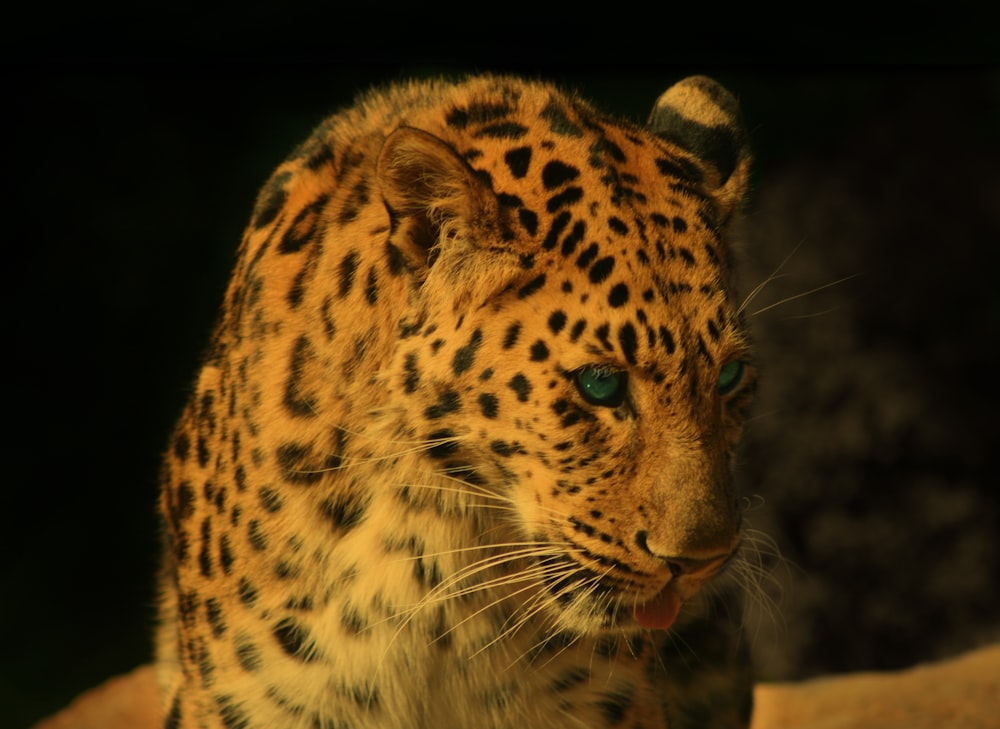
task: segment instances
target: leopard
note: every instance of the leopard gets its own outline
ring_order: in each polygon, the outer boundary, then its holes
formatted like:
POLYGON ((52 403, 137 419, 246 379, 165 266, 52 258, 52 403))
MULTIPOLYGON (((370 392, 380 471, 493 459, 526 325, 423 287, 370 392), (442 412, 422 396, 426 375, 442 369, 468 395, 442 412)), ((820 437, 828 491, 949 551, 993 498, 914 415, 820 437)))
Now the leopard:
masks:
POLYGON ((578 91, 539 79, 488 71, 455 77, 405 79, 368 89, 317 126, 263 184, 239 246, 214 329, 163 458, 159 503, 163 548, 158 582, 155 663, 166 729, 568 728, 747 727, 752 714, 753 673, 739 615, 745 502, 733 486, 737 448, 755 389, 757 366, 733 279, 751 172, 749 137, 737 98, 706 75, 682 78, 659 95, 645 123, 601 111, 578 91))

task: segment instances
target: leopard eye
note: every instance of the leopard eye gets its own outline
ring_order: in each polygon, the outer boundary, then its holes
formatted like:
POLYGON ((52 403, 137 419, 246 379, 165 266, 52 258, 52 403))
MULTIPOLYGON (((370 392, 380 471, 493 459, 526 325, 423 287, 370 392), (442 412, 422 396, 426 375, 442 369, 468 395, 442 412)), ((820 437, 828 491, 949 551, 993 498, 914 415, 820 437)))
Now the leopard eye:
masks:
POLYGON ((742 361, 737 360, 726 363, 721 367, 717 384, 717 388, 720 394, 725 395, 733 391, 738 387, 742 380, 744 372, 744 365, 742 361))
POLYGON ((587 366, 576 371, 575 380, 577 388, 584 400, 594 405, 613 408, 619 406, 624 400, 627 389, 627 372, 620 371, 598 366, 587 366))

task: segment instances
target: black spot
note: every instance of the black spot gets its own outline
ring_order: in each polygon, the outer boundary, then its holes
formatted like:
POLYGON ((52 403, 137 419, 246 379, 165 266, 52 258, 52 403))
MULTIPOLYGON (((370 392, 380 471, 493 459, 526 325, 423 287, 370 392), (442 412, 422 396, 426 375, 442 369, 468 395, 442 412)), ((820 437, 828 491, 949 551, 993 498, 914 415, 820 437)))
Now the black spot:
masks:
POLYGON ((369 203, 370 199, 369 186, 367 179, 361 177, 351 189, 342 206, 337 216, 337 222, 342 225, 356 220, 362 208, 369 203))
POLYGON ((479 179, 483 186, 487 188, 492 189, 492 178, 489 172, 485 170, 479 169, 474 169, 473 174, 479 179))
POLYGON ((704 342, 703 338, 699 334, 698 339, 698 345, 697 350, 699 354, 706 362, 710 367, 714 367, 714 359, 704 342))
POLYGON ((307 595, 299 595, 301 596, 291 597, 285 602, 285 608, 291 610, 297 610, 308 611, 312 610, 314 606, 314 602, 311 596, 307 595))
POLYGON ((308 261, 305 265, 295 276, 287 294, 287 299, 292 308, 297 308, 302 303, 306 290, 306 279, 308 274, 311 273, 314 267, 312 261, 308 261))
POLYGON ((673 230, 679 233, 687 232, 688 227, 688 223, 682 218, 676 216, 672 218, 672 226, 673 230))
POLYGON ((558 677, 551 685, 553 691, 560 692, 568 690, 589 680, 591 674, 588 668, 582 667, 573 667, 558 677))
POLYGON ((722 263, 718 252, 714 246, 705 242, 704 249, 709 259, 711 264, 718 266, 722 263))
POLYGON ((388 266, 390 274, 397 277, 407 270, 407 261, 401 250, 391 242, 386 242, 385 249, 388 266))
POLYGON ((551 101, 541 112, 540 117, 549 123, 551 131, 560 136, 578 138, 582 136, 582 130, 573 122, 568 117, 564 108, 553 101, 551 101))
POLYGON ((515 392, 519 401, 523 402, 527 402, 529 396, 532 390, 532 386, 526 377, 522 374, 518 373, 508 382, 508 386, 515 392))
POLYGON ((550 250, 555 247, 559 236, 568 224, 571 219, 571 215, 568 211, 564 211, 554 218, 542 243, 543 249, 550 250))
POLYGON ((301 417, 315 417, 318 405, 316 394, 308 391, 302 382, 302 378, 305 370, 315 358, 315 352, 308 338, 304 335, 300 335, 293 345, 288 368, 289 373, 285 383, 284 404, 292 416, 301 417))
POLYGON ((241 578, 239 585, 239 592, 238 592, 240 600, 249 607, 253 607, 255 605, 258 595, 257 589, 245 578, 241 578))
POLYGON ((344 298, 352 289, 359 260, 359 252, 355 250, 348 253, 341 262, 339 268, 340 277, 339 292, 340 298, 344 298))
POLYGON ((587 268, 596 257, 598 254, 598 247, 597 243, 591 243, 588 247, 581 252, 576 261, 576 266, 581 269, 587 268))
POLYGON ((590 151, 596 155, 608 155, 615 161, 620 163, 626 160, 624 153, 618 145, 605 137, 602 137, 591 146, 590 151))
POLYGON ((482 342, 482 335, 481 330, 476 329, 472 334, 468 343, 457 350, 452 363, 452 368, 455 375, 459 375, 471 368, 474 362, 476 353, 482 342))
POLYGON ((227 627, 223 617, 221 605, 217 598, 212 597, 205 600, 205 605, 207 618, 213 637, 220 638, 225 632, 227 627))
POLYGON ((192 647, 192 657, 196 659, 198 670, 202 680, 202 686, 207 688, 214 683, 213 675, 215 670, 215 666, 210 657, 205 639, 195 639, 198 641, 196 645, 192 647))
POLYGON ((533 211, 526 208, 520 208, 518 211, 518 217, 521 223, 531 236, 533 236, 537 233, 538 225, 538 215, 533 211))
POLYGON ((318 149, 312 152, 305 162, 305 166, 314 172, 324 165, 330 163, 334 160, 334 155, 332 147, 328 143, 323 143, 318 149))
POLYGON ((319 314, 320 320, 324 334, 328 341, 332 341, 336 335, 337 329, 332 313, 333 303, 329 296, 325 296, 319 314))
POLYGON ((174 698, 164 724, 164 729, 179 729, 182 716, 181 717, 180 701, 181 697, 178 693, 174 698))
POLYGON ((201 550, 199 554, 199 566, 202 575, 207 578, 211 578, 213 573, 213 564, 210 553, 211 531, 211 521, 210 517, 206 517, 202 522, 201 529, 201 539, 202 543, 201 550))
POLYGON ((629 229, 626 223, 616 217, 613 216, 608 219, 608 223, 613 232, 623 236, 629 234, 629 229))
POLYGON ((309 662, 316 659, 312 649, 311 637, 307 628, 292 618, 283 618, 274 627, 272 633, 285 653, 302 661, 309 662))
POLYGON ((548 325, 553 334, 557 334, 564 328, 567 321, 567 316, 562 310, 557 310, 551 314, 548 320, 548 325))
POLYGON ((618 724, 623 720, 628 709, 632 703, 632 697, 629 695, 615 694, 606 694, 604 699, 596 703, 600 709, 609 726, 614 726, 618 724))
POLYGON ((419 372, 416 365, 417 361, 417 357, 416 353, 408 353, 405 358, 404 363, 404 391, 407 393, 413 393, 418 389, 420 380, 419 372))
POLYGON ((262 662, 260 651, 258 647, 246 636, 238 636, 235 645, 235 649, 238 662, 243 669, 249 672, 255 672, 260 669, 262 662))
POLYGON ((527 133, 527 128, 515 122, 502 122, 483 127, 480 131, 475 134, 475 138, 483 136, 491 138, 502 139, 519 139, 527 133))
POLYGON ((510 349, 515 345, 518 340, 521 329, 521 324, 518 322, 514 322, 508 326, 502 345, 503 349, 510 349))
POLYGON ((190 440, 188 435, 184 432, 180 432, 175 437, 173 445, 173 452, 176 458, 182 462, 187 460, 190 450, 190 440))
POLYGON ((255 519, 251 519, 248 523, 248 540, 251 546, 257 551, 265 551, 268 545, 267 538, 261 529, 260 522, 255 519))
POLYGON ((620 327, 618 337, 622 352, 626 360, 630 364, 636 364, 636 352, 638 343, 636 330, 631 323, 626 323, 620 327))
POLYGON ((275 513, 281 509, 283 504, 283 499, 279 491, 270 486, 264 485, 258 491, 259 502, 265 510, 271 513, 275 513))
POLYGON ((710 337, 714 341, 719 341, 720 337, 720 333, 713 321, 709 320, 707 323, 707 327, 710 337))
POLYGON ((359 525, 365 519, 370 503, 370 495, 365 491, 358 491, 353 491, 336 494, 324 500, 321 504, 322 513, 332 523, 335 530, 340 531, 348 531, 359 525))
POLYGON ((440 393, 438 400, 435 404, 429 406, 424 410, 425 417, 431 420, 438 419, 450 413, 455 412, 461 409, 461 399, 457 391, 449 389, 440 393))
POLYGON ((679 159, 669 160, 662 158, 656 159, 656 164, 661 175, 670 178, 677 178, 699 183, 703 180, 703 174, 694 164, 686 160, 679 159))
POLYGON ((530 146, 523 146, 508 151, 504 157, 505 161, 513 176, 518 179, 523 178, 527 173, 530 163, 532 152, 530 146))
POLYGON ((618 283, 612 288, 608 298, 609 304, 611 307, 616 308, 623 306, 629 300, 629 291, 627 285, 624 283, 618 283))
POLYGON ((536 292, 544 285, 546 278, 545 274, 541 274, 530 281, 519 289, 517 295, 519 299, 527 298, 536 292))
POLYGON ((495 395, 488 393, 480 393, 478 400, 483 417, 494 419, 498 416, 498 399, 495 395))
POLYGON ((194 490, 188 481, 183 481, 177 486, 176 501, 176 509, 174 513, 174 517, 176 521, 183 521, 190 517, 194 511, 194 503, 195 497, 194 490))
POLYGON ((224 533, 220 536, 219 545, 219 562, 224 574, 228 576, 232 573, 232 565, 234 561, 230 542, 229 535, 224 533))
POLYGON ((589 275, 590 281, 595 284, 601 283, 609 277, 614 267, 615 261, 613 257, 609 256, 599 260, 590 268, 589 275))
POLYGON ((526 452, 524 448, 521 444, 515 442, 511 443, 499 439, 491 442, 490 447, 493 452, 504 457, 509 457, 515 454, 522 454, 526 452))
POLYGON ((586 327, 586 320, 580 319, 575 322, 570 332, 570 340, 575 343, 582 334, 586 327))
POLYGON ((234 478, 236 485, 238 491, 246 491, 246 473, 245 468, 242 464, 237 466, 234 472, 234 478))
POLYGON ((297 252, 305 245, 315 239, 320 210, 327 205, 328 199, 327 195, 321 195, 317 200, 303 208, 296 216, 285 233, 277 249, 280 254, 289 254, 297 252))
POLYGON ((377 303, 378 293, 377 271, 373 265, 369 270, 365 290, 365 297, 369 305, 373 306, 377 303))
POLYGON ((200 434, 197 439, 197 453, 199 466, 202 468, 207 468, 211 454, 206 438, 200 434))
POLYGON ((584 237, 586 229, 584 221, 577 221, 574 225, 572 230, 563 240, 561 248, 562 255, 567 257, 573 254, 577 245, 584 237))
POLYGON ((607 351, 613 351, 614 348, 609 339, 610 333, 610 324, 605 323, 595 329, 594 333, 607 351))
POLYGON ((201 604, 198 592, 192 591, 190 592, 180 592, 178 595, 178 603, 177 608, 179 617, 182 624, 186 626, 194 624, 197 620, 196 611, 201 604))
POLYGON ((429 456, 436 459, 440 459, 449 457, 457 451, 459 445, 454 441, 455 433, 449 429, 442 429, 433 432, 428 435, 427 440, 430 445, 427 451, 429 456))
POLYGON ((661 326, 659 329, 659 337, 668 354, 674 354, 676 347, 675 342, 673 337, 669 330, 665 327, 661 326))
POLYGON ((502 103, 474 103, 464 108, 454 108, 446 117, 446 124, 458 129, 464 129, 471 124, 484 124, 504 118, 513 111, 509 105, 502 103))
POLYGON ((324 456, 314 456, 312 447, 303 443, 289 442, 279 446, 276 451, 277 461, 282 471, 283 476, 288 482, 303 485, 311 485, 319 481, 329 472, 338 468, 342 462, 339 455, 335 453, 329 453, 324 456))
POLYGON ((544 341, 538 340, 530 347, 530 361, 545 361, 549 355, 549 351, 544 341))
POLYGON ((694 266, 696 262, 695 258, 691 251, 683 247, 679 247, 678 251, 682 259, 686 265, 690 266, 694 266))
POLYGON ((547 163, 543 169, 542 176, 542 182, 546 189, 553 189, 561 186, 575 179, 579 176, 579 170, 575 167, 566 164, 556 160, 547 163))
POLYGON ((341 609, 341 625, 351 634, 356 635, 360 635, 367 629, 368 625, 364 617, 358 609, 349 603, 345 603, 341 609))
POLYGON ((416 581, 425 587, 432 588, 440 584, 442 578, 439 565, 434 558, 418 554, 417 558, 414 562, 413 574, 416 581))
POLYGON ((576 187, 570 187, 548 199, 546 204, 546 208, 549 213, 553 213, 562 207, 578 202, 583 196, 583 192, 582 188, 576 187))

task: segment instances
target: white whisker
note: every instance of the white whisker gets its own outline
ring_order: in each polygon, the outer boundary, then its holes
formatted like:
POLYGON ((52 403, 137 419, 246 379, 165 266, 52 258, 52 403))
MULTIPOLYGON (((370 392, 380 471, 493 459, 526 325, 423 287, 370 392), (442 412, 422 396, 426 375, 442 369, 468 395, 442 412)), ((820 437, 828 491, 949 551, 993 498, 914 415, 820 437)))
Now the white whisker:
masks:
POLYGON ((813 288, 807 291, 787 297, 761 308, 751 312, 751 316, 756 316, 777 307, 818 292, 841 284, 845 282, 863 275, 862 273, 855 273, 842 278, 813 288))

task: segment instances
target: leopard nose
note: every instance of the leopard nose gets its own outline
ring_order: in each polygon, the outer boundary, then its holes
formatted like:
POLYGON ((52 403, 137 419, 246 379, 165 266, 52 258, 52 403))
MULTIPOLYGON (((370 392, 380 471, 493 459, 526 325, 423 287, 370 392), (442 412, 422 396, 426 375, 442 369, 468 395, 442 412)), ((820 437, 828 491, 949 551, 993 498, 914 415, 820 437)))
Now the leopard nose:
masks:
POLYGON ((683 554, 666 554, 660 553, 649 545, 648 538, 648 532, 641 530, 635 534, 635 544, 646 554, 652 556, 665 563, 675 578, 685 575, 698 575, 714 571, 731 556, 733 550, 732 545, 723 548, 709 549, 683 554))

